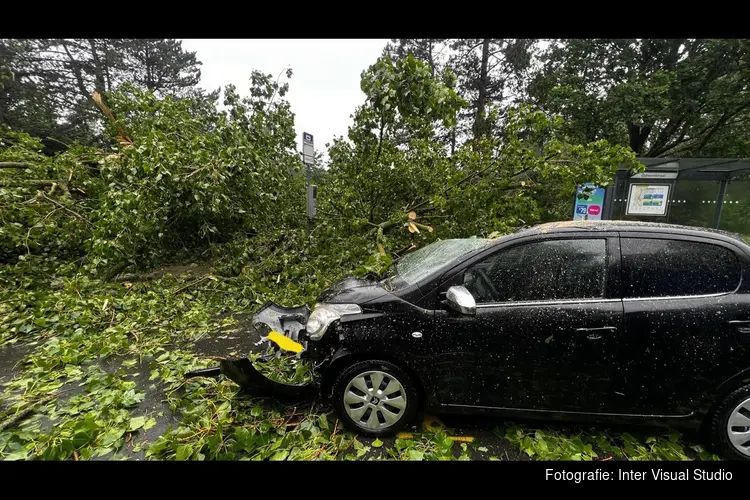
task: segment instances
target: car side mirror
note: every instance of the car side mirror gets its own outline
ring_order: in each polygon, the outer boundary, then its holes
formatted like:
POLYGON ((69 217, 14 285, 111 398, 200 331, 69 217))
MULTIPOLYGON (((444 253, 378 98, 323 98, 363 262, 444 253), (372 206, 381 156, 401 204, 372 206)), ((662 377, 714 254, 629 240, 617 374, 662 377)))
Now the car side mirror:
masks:
POLYGON ((452 286, 447 290, 446 297, 446 302, 449 308, 456 312, 467 315, 474 315, 476 312, 476 301, 470 292, 463 286, 452 286))

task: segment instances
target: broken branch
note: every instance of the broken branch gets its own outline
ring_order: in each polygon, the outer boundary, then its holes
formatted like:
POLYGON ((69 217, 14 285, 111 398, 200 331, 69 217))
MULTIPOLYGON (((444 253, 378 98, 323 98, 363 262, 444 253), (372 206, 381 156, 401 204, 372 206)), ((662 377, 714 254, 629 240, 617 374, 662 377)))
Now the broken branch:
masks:
POLYGON ((23 162, 14 162, 10 161, 8 162, 0 162, 0 169, 24 169, 32 167, 33 165, 29 163, 23 162))

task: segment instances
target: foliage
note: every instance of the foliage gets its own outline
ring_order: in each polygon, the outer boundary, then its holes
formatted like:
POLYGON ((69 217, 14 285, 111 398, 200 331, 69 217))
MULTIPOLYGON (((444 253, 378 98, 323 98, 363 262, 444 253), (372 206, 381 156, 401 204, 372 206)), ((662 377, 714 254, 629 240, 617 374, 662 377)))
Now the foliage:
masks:
MULTIPOLYGON (((535 103, 549 112, 562 114, 566 119, 566 130, 578 140, 589 141, 605 139, 614 144, 629 145, 638 156, 702 156, 718 135, 727 140, 725 133, 747 121, 750 98, 745 82, 748 76, 748 42, 744 40, 662 39, 575 39, 553 41, 543 56, 544 68, 530 84, 530 93, 535 103)), ((721 156, 731 155, 732 146, 727 144, 719 151, 714 148, 710 154, 721 156)))
POLYGON ((530 39, 393 39, 385 48, 384 53, 398 59, 412 56, 425 63, 434 75, 447 69, 457 76, 456 89, 461 98, 469 104, 459 112, 457 123, 450 127, 438 129, 438 137, 443 144, 450 145, 452 151, 466 139, 473 139, 502 132, 503 119, 509 105, 523 101, 523 95, 535 48, 536 40, 530 39))
POLYGON ((450 460, 459 460, 463 461, 471 459, 468 443, 461 443, 457 446, 453 439, 443 431, 438 431, 422 434, 419 439, 409 438, 396 438, 393 448, 388 450, 388 457, 399 460, 419 461, 428 460, 437 460, 441 461, 450 460))
POLYGON ((540 205, 539 200, 556 206, 559 199, 570 199, 577 184, 586 180, 605 186, 610 183, 615 169, 623 167, 639 172, 643 167, 625 147, 613 146, 602 140, 586 144, 579 144, 566 140, 561 119, 524 106, 509 110, 504 135, 487 137, 462 145, 452 154, 434 138, 435 122, 448 126, 455 123, 458 106, 464 104, 451 88, 453 80, 450 72, 445 73, 441 82, 431 78, 428 66, 410 55, 394 63, 389 57, 382 58, 363 75, 363 89, 367 96, 366 104, 358 109, 347 141, 338 138, 331 147, 329 170, 320 187, 320 213, 352 233, 369 231, 377 246, 373 249, 370 267, 385 254, 441 238, 489 234, 536 222, 551 211, 548 206, 540 205), (423 93, 413 91, 415 81, 424 83, 423 93))
POLYGON ((269 346, 264 352, 252 352, 248 354, 248 358, 253 362, 253 366, 257 371, 273 381, 293 385, 301 385, 313 382, 311 369, 311 365, 308 360, 300 359, 296 359, 296 355, 276 350, 273 346, 269 346))
POLYGON ((122 83, 129 81, 143 89, 147 89, 162 95, 182 95, 193 92, 200 78, 199 63, 194 53, 183 51, 180 41, 168 39, 0 39, 0 87, 0 123, 42 138, 45 142, 45 154, 59 151, 73 140, 89 144, 99 139, 100 117, 92 101, 92 92, 107 93, 115 91, 122 83))
POLYGON ((225 94, 226 111, 218 112, 212 103, 193 99, 157 99, 153 94, 130 87, 112 97, 112 102, 120 117, 119 121, 131 136, 134 144, 105 159, 101 173, 104 182, 110 187, 97 214, 96 231, 92 242, 93 264, 119 261, 128 266, 148 266, 176 249, 205 250, 210 243, 230 241, 235 235, 247 235, 270 228, 298 226, 303 219, 304 183, 299 162, 294 152, 294 133, 292 116, 288 103, 275 97, 283 98, 288 88, 257 72, 253 76, 250 98, 240 98, 233 87, 227 87, 225 94))
POLYGON ((97 207, 96 199, 103 189, 92 168, 101 156, 99 152, 90 148, 76 147, 52 158, 42 154, 42 142, 24 133, 19 133, 0 128, 0 162, 16 165, 18 167, 0 169, 0 263, 29 258, 36 256, 47 261, 74 259, 83 255, 85 242, 91 235, 92 228, 89 216, 97 207))
POLYGON ((649 435, 635 436, 627 432, 611 435, 607 432, 589 430, 561 431, 550 429, 530 429, 517 425, 511 425, 506 428, 496 428, 495 433, 506 438, 511 444, 530 457, 542 460, 554 460, 583 461, 621 459, 637 461, 679 461, 693 460, 688 455, 693 455, 702 460, 720 460, 717 456, 707 451, 700 445, 686 443, 681 434, 675 431, 669 431, 662 435, 649 435))

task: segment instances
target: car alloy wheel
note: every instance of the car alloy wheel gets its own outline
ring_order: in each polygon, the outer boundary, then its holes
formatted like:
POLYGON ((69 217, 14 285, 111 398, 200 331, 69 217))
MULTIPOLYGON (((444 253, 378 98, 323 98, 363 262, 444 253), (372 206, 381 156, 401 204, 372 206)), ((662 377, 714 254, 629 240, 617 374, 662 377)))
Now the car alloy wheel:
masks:
POLYGON ((711 442, 717 453, 727 459, 734 460, 750 461, 750 385, 735 390, 721 401, 712 413, 712 417, 710 421, 711 442))
POLYGON ((750 398, 748 398, 738 404, 730 414, 727 424, 726 430, 729 441, 738 452, 750 458, 750 398))
POLYGON ((358 362, 343 371, 336 380, 333 387, 333 401, 340 419, 350 428, 361 434, 373 436, 382 436, 395 433, 402 429, 414 419, 417 410, 418 396, 414 383, 409 375, 397 366, 389 362, 373 360, 358 362))
POLYGON ((407 403, 406 393, 402 385, 394 375, 380 371, 367 371, 353 378, 346 387, 343 397, 346 412, 352 420, 369 430, 376 430, 395 425, 404 416, 407 403))

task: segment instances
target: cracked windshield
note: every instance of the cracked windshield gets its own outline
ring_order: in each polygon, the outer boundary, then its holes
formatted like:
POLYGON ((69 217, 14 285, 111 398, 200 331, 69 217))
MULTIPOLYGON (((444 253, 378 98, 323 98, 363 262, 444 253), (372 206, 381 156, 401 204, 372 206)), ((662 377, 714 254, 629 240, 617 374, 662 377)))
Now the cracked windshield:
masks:
MULTIPOLYGON (((551 462, 599 462, 596 478, 633 478, 637 472, 604 468, 630 462, 687 462, 700 479, 731 479, 731 473, 710 464, 750 460, 750 147, 750 41, 740 39, 4 39, 0 39, 0 461, 73 460, 444 461, 546 462, 548 480, 573 478, 551 462)), ((655 465, 654 478, 678 478, 671 469, 655 465)))

